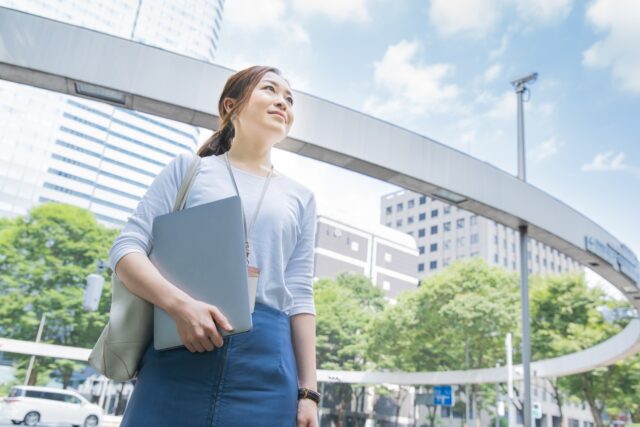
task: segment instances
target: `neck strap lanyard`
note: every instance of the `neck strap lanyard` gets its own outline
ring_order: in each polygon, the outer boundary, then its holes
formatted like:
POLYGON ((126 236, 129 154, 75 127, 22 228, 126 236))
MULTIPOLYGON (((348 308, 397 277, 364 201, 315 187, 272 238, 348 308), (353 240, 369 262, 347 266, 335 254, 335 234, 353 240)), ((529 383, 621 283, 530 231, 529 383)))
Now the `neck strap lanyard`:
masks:
POLYGON ((236 193, 240 199, 242 214, 243 222, 245 233, 246 239, 245 244, 247 260, 247 263, 249 263, 250 248, 249 241, 250 234, 252 231, 260 208, 271 178, 273 173, 273 166, 272 164, 268 175, 263 187, 262 192, 254 213, 250 226, 247 230, 247 226, 244 209, 243 205, 233 173, 228 157, 228 152, 225 152, 224 155, 227 167, 233 184, 235 189, 236 193))

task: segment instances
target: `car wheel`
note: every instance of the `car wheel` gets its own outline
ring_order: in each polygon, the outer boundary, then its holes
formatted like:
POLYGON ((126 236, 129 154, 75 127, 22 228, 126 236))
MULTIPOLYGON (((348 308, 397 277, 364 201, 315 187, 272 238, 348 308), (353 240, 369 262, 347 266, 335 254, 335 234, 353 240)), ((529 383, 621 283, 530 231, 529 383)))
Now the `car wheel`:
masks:
POLYGON ((98 426, 98 417, 94 415, 89 415, 85 420, 83 427, 94 427, 98 426))
POLYGON ((28 413, 24 417, 23 421, 25 425, 29 426, 33 426, 37 425, 40 419, 40 415, 38 412, 32 411, 28 413))
POLYGON ((22 423, 22 421, 16 420, 11 420, 11 421, 14 425, 18 425, 22 423))

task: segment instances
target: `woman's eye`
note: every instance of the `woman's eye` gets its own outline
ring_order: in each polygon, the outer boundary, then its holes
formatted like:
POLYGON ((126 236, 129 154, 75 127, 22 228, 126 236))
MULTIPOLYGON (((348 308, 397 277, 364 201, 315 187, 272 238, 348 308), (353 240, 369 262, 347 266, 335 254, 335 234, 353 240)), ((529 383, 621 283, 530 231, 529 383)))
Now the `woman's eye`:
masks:
POLYGON ((274 87, 269 85, 270 86, 266 86, 266 88, 270 88, 271 89, 275 92, 275 88, 274 87))
POLYGON ((293 105, 293 99, 289 97, 290 98, 287 98, 288 103, 291 105, 293 105))

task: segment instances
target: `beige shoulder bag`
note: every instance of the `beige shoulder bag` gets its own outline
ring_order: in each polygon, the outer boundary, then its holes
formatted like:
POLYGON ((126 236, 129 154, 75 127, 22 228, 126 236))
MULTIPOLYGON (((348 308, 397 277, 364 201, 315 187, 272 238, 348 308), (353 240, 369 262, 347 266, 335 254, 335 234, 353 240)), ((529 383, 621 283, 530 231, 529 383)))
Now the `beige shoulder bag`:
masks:
MULTIPOLYGON (((88 359, 90 365, 107 377, 117 381, 125 381, 135 377, 139 361, 152 338, 153 328, 153 305, 147 301, 131 293, 113 272, 111 277, 112 287, 112 302, 110 312, 109 321, 97 341, 88 359)), ((186 201, 187 195, 193 183, 201 158, 196 154, 193 161, 183 180, 175 201, 173 211, 183 210, 186 201)))

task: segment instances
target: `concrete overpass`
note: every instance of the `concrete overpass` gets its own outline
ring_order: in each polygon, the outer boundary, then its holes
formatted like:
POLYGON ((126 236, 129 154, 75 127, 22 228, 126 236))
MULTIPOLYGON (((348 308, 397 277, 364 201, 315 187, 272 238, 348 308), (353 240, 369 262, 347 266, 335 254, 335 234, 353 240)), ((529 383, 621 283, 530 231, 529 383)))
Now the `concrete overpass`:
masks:
MULTIPOLYGON (((635 255, 615 237, 581 213, 546 193, 489 164, 422 136, 375 118, 305 93, 296 92, 296 123, 289 136, 278 148, 376 178, 447 202, 513 228, 523 225, 528 226, 530 236, 588 266, 619 289, 636 309, 640 308, 638 261, 635 255)), ((0 79, 108 103, 211 129, 215 129, 217 97, 232 70, 120 38, 0 7, 0 79)), ((614 363, 640 351, 640 321, 635 319, 618 335, 592 348, 566 356, 532 363, 532 369, 538 377, 570 375, 614 363)), ((320 379, 338 379, 344 382, 414 384, 461 384, 506 381, 506 367, 468 371, 409 373, 321 371, 320 379)), ((5 350, 35 354, 55 350, 44 344, 26 350, 10 340, 0 340, 5 350)), ((65 356, 86 361, 87 349, 65 356)))

